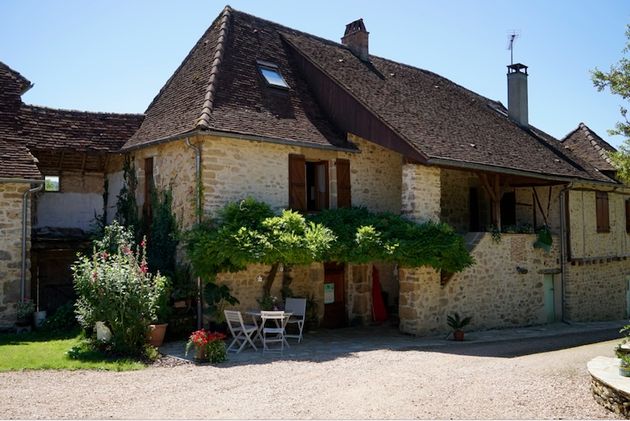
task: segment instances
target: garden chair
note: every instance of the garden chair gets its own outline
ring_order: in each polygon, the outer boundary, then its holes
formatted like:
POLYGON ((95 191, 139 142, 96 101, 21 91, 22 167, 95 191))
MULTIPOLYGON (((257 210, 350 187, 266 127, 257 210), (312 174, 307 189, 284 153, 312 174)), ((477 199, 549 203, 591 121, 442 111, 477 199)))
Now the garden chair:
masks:
POLYGON ((305 323, 306 307, 306 298, 286 298, 285 305, 285 311, 292 314, 291 315, 287 322, 287 325, 296 324, 299 334, 285 334, 285 338, 297 338, 299 344, 303 337, 303 328, 305 323))
POLYGON ((240 311, 224 310, 225 318, 232 336, 233 340, 228 347, 226 351, 234 351, 233 347, 240 346, 235 352, 239 354, 248 343, 255 350, 258 350, 252 340, 252 336, 257 333, 257 328, 253 325, 245 324, 240 311))
POLYGON ((287 321, 289 317, 284 311, 261 311, 261 322, 263 346, 263 354, 267 351, 280 351, 282 354, 285 346, 289 347, 288 343, 285 336, 285 329, 287 321), (280 343, 280 349, 270 349, 268 345, 273 343, 280 343))

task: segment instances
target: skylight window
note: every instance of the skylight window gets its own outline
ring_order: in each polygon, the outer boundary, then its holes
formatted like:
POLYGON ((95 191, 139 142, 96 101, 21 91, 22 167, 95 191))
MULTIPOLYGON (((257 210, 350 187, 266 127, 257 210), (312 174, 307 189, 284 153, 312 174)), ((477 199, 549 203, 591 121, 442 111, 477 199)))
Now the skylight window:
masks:
POLYGON ((269 86, 287 89, 289 88, 289 86, 281 74, 277 66, 270 63, 266 63, 258 62, 258 68, 261 74, 269 86))

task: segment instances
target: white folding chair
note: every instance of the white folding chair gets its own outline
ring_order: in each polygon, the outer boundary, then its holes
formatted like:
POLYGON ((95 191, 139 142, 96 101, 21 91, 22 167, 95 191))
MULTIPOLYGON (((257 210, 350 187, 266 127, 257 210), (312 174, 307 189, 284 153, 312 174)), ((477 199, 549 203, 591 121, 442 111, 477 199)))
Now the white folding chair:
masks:
POLYGON ((224 310, 225 317, 231 334, 234 339, 228 347, 226 351, 234 351, 233 347, 240 346, 235 352, 239 354, 248 343, 255 350, 258 350, 252 340, 252 336, 257 333, 257 329, 254 325, 245 324, 240 311, 224 310))
POLYGON ((306 309, 306 298, 286 298, 285 305, 285 312, 292 313, 290 317, 287 322, 287 325, 296 324, 299 334, 285 334, 285 338, 297 338, 299 344, 303 337, 303 329, 305 321, 306 309))
POLYGON ((270 351, 279 351, 282 353, 285 345, 289 347, 285 337, 285 329, 288 316, 284 311, 261 311, 261 319, 263 347, 263 353, 270 351), (280 349, 270 349, 268 345, 273 343, 280 343, 280 349))

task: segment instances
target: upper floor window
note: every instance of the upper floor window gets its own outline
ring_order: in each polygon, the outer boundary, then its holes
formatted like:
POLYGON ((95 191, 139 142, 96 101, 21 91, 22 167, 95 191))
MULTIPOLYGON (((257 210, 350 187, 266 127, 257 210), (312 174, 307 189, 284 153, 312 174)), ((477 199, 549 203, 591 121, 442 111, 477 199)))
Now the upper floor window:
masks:
POLYGON ((60 177, 58 176, 53 176, 47 175, 49 176, 45 176, 45 178, 44 191, 49 192, 59 192, 60 190, 60 177))
POLYGON ((601 192, 597 191, 596 194, 596 209, 597 233, 606 233, 610 232, 609 215, 608 192, 601 192))
POLYGON ((290 88, 286 81, 283 77, 278 68, 278 66, 272 63, 258 61, 258 68, 261 74, 269 86, 287 89, 290 88))
MULTIPOLYGON (((329 208, 329 161, 307 161, 303 155, 290 154, 289 159, 289 208, 296 210, 310 212, 314 212, 329 208)), ((337 171, 337 207, 351 207, 350 190, 350 179, 349 160, 337 159, 335 163, 337 171)))
POLYGON ((627 199, 625 202, 625 210, 626 228, 626 232, 629 233, 630 233, 630 199, 627 199))

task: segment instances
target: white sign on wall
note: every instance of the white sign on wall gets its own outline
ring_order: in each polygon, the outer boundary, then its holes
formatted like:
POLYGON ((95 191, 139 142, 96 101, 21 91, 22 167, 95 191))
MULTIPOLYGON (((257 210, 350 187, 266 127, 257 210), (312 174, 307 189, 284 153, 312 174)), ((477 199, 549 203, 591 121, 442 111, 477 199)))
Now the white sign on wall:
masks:
POLYGON ((324 284, 324 304, 330 304, 335 302, 334 283, 328 283, 324 284))

